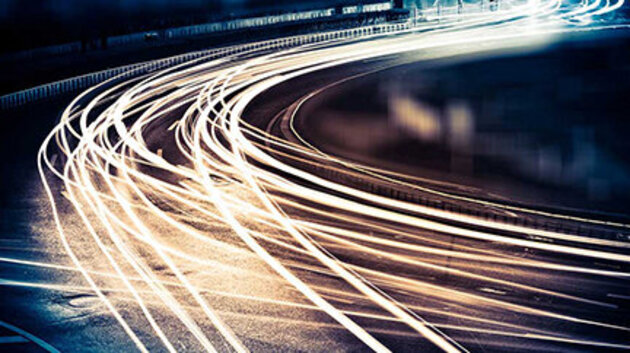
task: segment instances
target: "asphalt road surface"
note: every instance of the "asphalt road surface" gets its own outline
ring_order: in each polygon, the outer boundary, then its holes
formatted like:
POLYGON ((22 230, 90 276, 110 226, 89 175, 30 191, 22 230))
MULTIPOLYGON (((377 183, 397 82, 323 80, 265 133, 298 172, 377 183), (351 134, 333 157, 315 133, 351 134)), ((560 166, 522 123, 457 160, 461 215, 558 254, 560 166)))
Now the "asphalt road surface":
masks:
POLYGON ((250 52, 222 60, 201 60, 127 81, 109 80, 67 103, 62 99, 14 112, 2 143, 3 173, 2 235, 0 245, 0 351, 99 352, 136 351, 285 352, 378 351, 416 352, 618 352, 630 350, 627 339, 630 328, 630 249, 627 192, 614 190, 623 186, 626 163, 618 158, 624 124, 616 132, 591 122, 611 118, 627 104, 619 97, 627 85, 627 61, 610 59, 605 53, 627 54, 628 33, 623 25, 577 22, 614 9, 614 4, 564 6, 556 2, 504 3, 502 11, 441 19, 403 33, 351 41, 338 40, 277 52, 250 52), (601 114, 579 117, 594 133, 587 146, 608 152, 609 162, 577 170, 570 161, 582 159, 584 149, 569 150, 559 172, 543 167, 528 175, 531 150, 544 162, 584 136, 580 131, 560 136, 571 115, 552 121, 575 98, 538 100, 550 71, 591 87, 593 71, 566 68, 558 58, 605 58, 606 66, 597 69, 617 79, 618 89, 604 89, 602 85, 579 91, 601 114), (504 141, 492 149, 486 142, 501 134, 511 140, 518 131, 525 131, 527 143, 512 145, 504 141), (507 96, 531 88, 527 109, 516 109, 507 96), (564 172, 575 171, 583 177, 565 181, 564 172), (610 167, 609 179, 591 172, 610 167), (505 109, 486 115, 482 110, 499 105, 505 109), (547 112, 525 121, 537 109, 547 112), (482 96, 487 106, 475 106, 482 96))

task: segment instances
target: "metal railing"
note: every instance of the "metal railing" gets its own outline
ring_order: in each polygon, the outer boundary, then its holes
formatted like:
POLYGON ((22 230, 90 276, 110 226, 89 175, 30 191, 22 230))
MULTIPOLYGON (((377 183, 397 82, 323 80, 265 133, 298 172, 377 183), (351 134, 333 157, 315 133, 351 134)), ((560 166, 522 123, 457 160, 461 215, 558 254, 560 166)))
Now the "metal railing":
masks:
MULTIPOLYGON (((251 17, 236 18, 185 26, 162 29, 155 29, 132 33, 110 36, 101 41, 94 37, 87 44, 79 41, 37 48, 14 53, 5 54, 0 57, 0 62, 7 62, 60 55, 72 53, 77 53, 87 50, 86 46, 103 49, 112 47, 143 43, 149 40, 157 40, 161 41, 238 30, 304 21, 329 18, 339 14, 335 8, 318 9, 251 17)), ((347 6, 342 8, 342 14, 348 13, 348 9, 356 7, 354 13, 373 13, 390 11, 393 7, 390 1, 385 1, 359 6, 347 6)))
POLYGON ((153 71, 167 68, 204 57, 213 58, 218 58, 254 50, 262 51, 283 49, 330 40, 355 39, 376 34, 387 34, 410 28, 408 23, 389 23, 341 30, 278 38, 269 40, 236 45, 193 52, 151 61, 108 69, 66 79, 49 83, 1 96, 0 101, 0 110, 6 110, 16 108, 28 104, 45 100, 84 89, 114 77, 131 78, 153 71))

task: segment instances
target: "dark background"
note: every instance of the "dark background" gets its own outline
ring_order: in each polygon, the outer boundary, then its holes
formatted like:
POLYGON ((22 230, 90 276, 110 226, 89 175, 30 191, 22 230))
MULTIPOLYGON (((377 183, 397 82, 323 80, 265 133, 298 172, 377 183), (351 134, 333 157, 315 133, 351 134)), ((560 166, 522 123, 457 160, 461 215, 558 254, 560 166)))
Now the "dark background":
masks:
POLYGON ((342 4, 378 2, 377 0, 358 1, 354 0, 214 0, 0 0, 0 32, 3 43, 0 47, 0 53, 15 51, 91 38, 136 32, 146 30, 188 25, 246 15, 265 14, 329 7, 342 4))

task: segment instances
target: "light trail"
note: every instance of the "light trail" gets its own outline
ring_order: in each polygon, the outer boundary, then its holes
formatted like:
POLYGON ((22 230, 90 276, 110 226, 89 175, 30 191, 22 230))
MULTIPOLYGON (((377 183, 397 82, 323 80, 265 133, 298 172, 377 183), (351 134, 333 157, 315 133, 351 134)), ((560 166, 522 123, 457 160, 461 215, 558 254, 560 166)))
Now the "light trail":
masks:
MULTIPOLYGON (((36 287, 65 291, 94 292, 141 352, 156 344, 171 352, 182 350, 177 344, 185 336, 195 350, 248 352, 254 350, 252 322, 267 321, 300 329, 301 325, 348 331, 353 340, 375 351, 390 352, 387 335, 402 336, 449 353, 470 351, 464 332, 508 338, 602 348, 629 349, 623 342, 579 336, 585 327, 610 333, 614 337, 630 332, 626 324, 589 317, 588 312, 563 313, 574 305, 614 314, 618 305, 584 291, 580 285, 617 287, 630 277, 628 243, 562 233, 444 211, 385 196, 353 186, 352 181, 380 182, 482 207, 578 223, 585 227, 599 226, 626 229, 628 225, 568 216, 474 199, 414 185, 413 177, 360 165, 321 152, 294 129, 295 113, 305 101, 324 89, 356 75, 329 83, 281 108, 285 115, 252 116, 248 109, 255 100, 279 86, 295 84, 306 77, 376 59, 370 73, 404 63, 543 44, 556 35, 572 31, 590 31, 605 27, 569 27, 565 23, 589 19, 619 8, 623 2, 586 2, 580 6, 552 0, 536 2, 505 2, 500 11, 447 15, 392 36, 373 35, 360 40, 332 40, 281 51, 256 50, 215 60, 203 58, 127 81, 111 79, 79 95, 67 108, 39 151, 38 166, 62 244, 75 266, 45 264, 27 260, 0 258, 2 262, 82 273, 88 286, 31 283, 2 279, 0 285, 36 287), (279 314, 294 309, 306 316, 297 320, 279 314), (527 298, 547 299, 545 306, 527 298), (267 306, 280 307, 280 311, 268 311, 267 306), (593 260, 617 267, 598 266, 593 260), (540 319, 552 322, 541 328, 540 319)), ((282 330, 270 324, 265 341, 297 350, 308 350, 313 341, 283 342, 282 330)))

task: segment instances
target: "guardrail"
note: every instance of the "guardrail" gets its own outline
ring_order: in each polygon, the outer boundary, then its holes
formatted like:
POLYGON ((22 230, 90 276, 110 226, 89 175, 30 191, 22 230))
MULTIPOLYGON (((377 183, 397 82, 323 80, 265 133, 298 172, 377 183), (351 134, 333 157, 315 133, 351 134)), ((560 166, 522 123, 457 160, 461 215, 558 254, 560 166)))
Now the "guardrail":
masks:
POLYGON ((186 37, 226 31, 237 30, 247 28, 269 26, 278 24, 317 19, 332 16, 334 13, 334 8, 307 11, 284 14, 238 19, 226 21, 169 29, 164 32, 167 39, 186 37))
POLYGON ((0 55, 0 63, 24 60, 29 60, 40 57, 47 57, 59 55, 63 55, 73 53, 77 53, 81 51, 81 42, 78 41, 68 43, 36 48, 28 50, 7 54, 0 55))
POLYGON ((349 6, 342 7, 339 13, 334 7, 321 9, 301 11, 296 12, 227 20, 173 28, 168 29, 148 31, 123 35, 115 36, 107 38, 107 46, 110 47, 142 42, 146 40, 147 35, 153 34, 166 40, 230 31, 292 23, 296 22, 328 18, 338 15, 375 13, 388 11, 393 9, 392 3, 388 1, 369 4, 349 6))
POLYGON ((16 108, 24 105, 49 99, 54 97, 84 89, 114 77, 131 78, 153 71, 167 68, 204 57, 211 59, 228 56, 255 50, 259 51, 277 49, 282 49, 320 42, 328 40, 355 39, 376 34, 385 34, 392 33, 409 28, 411 24, 407 23, 398 23, 382 24, 313 34, 299 35, 243 44, 188 53, 156 60, 109 69, 41 85, 2 96, 0 98, 0 110, 6 110, 16 108))
POLYGON ((37 48, 19 52, 1 55, 0 62, 6 62, 29 59, 36 57, 47 57, 84 51, 91 47, 101 49, 140 43, 150 40, 169 40, 216 33, 282 24, 286 24, 304 21, 331 18, 336 15, 377 13, 392 10, 393 6, 390 0, 368 4, 349 6, 338 9, 333 7, 327 8, 251 17, 229 19, 192 25, 168 28, 159 28, 132 33, 112 36, 105 38, 92 38, 86 42, 76 41, 68 43, 37 48))
MULTIPOLYGON (((518 212, 512 215, 510 213, 497 211, 495 208, 465 201, 458 201, 445 197, 437 196, 409 187, 403 187, 372 177, 359 177, 339 170, 332 166, 301 165, 302 167, 318 175, 330 180, 335 180, 347 186, 355 188, 374 194, 389 198, 421 205, 426 207, 456 214, 461 214, 488 221, 534 229, 612 241, 630 242, 630 233, 626 228, 621 228, 614 222, 589 223, 581 221, 576 217, 563 219, 537 215, 530 215, 526 212, 518 212)), ((426 215, 427 219, 440 220, 426 215)), ((527 208, 527 206, 515 204, 515 206, 527 208)), ((531 234, 527 237, 536 237, 531 234)))

